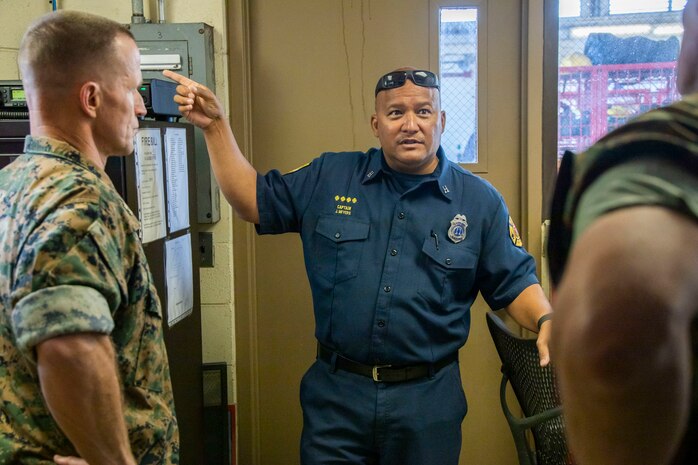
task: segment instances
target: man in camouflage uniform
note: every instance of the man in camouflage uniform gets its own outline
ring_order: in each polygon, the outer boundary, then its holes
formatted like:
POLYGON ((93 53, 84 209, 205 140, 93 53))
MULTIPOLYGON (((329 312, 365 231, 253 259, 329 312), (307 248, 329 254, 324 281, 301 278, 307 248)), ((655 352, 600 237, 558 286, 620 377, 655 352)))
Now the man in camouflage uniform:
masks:
POLYGON ((131 154, 139 117, 146 112, 137 88, 141 82, 140 57, 136 43, 128 30, 113 21, 82 13, 65 11, 42 16, 26 32, 20 48, 19 60, 30 110, 31 134, 26 140, 24 154, 0 172, 0 422, 0 464, 88 463, 96 464, 178 464, 178 432, 162 329, 161 308, 138 235, 139 223, 117 193, 103 170, 108 156, 131 154))
POLYGON ((678 68, 678 85, 684 100, 662 109, 652 111, 609 134, 580 156, 567 153, 560 168, 551 217, 549 245, 550 270, 557 289, 553 303, 556 310, 556 324, 553 330, 553 348, 563 397, 571 447, 580 464, 600 465, 653 464, 698 464, 698 258, 698 0, 688 0, 684 12, 684 35, 678 68))

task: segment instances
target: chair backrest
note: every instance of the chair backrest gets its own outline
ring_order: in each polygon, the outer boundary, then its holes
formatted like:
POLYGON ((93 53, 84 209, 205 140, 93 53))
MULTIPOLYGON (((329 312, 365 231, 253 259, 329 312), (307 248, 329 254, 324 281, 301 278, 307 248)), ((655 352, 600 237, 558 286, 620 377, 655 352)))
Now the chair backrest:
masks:
POLYGON ((503 408, 519 451, 519 457, 522 464, 530 463, 540 465, 567 465, 574 464, 567 448, 564 424, 561 414, 560 400, 556 383, 555 373, 551 365, 540 367, 538 352, 535 339, 522 338, 512 333, 503 321, 493 312, 487 312, 487 323, 502 364, 503 379, 501 392, 503 408), (505 397, 505 386, 507 379, 511 385, 525 417, 520 419, 510 414, 505 397), (524 442, 520 437, 525 429, 530 429, 533 435, 536 453, 526 450, 530 460, 526 461, 522 449, 524 442))

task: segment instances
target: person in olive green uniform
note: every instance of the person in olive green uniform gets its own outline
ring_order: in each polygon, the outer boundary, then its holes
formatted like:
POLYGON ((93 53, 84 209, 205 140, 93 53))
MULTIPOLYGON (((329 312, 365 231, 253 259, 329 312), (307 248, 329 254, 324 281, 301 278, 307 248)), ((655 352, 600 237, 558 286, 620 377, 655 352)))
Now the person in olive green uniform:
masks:
POLYGON ((667 107, 651 111, 606 136, 581 155, 566 154, 561 165, 551 215, 549 246, 550 272, 557 287, 553 302, 556 314, 552 348, 558 371, 571 449, 580 465, 657 465, 698 463, 698 264, 698 0, 688 0, 684 12, 684 35, 678 68, 678 87, 685 98, 667 107))
POLYGON ((20 46, 19 61, 30 110, 31 135, 26 138, 24 154, 0 172, 0 464, 80 463, 133 465, 178 463, 178 430, 163 334, 160 304, 138 234, 140 224, 112 186, 103 169, 108 156, 130 154, 133 149, 133 137, 145 108, 137 88, 141 82, 140 57, 135 41, 127 29, 113 21, 83 13, 62 11, 39 18, 27 31, 20 46))

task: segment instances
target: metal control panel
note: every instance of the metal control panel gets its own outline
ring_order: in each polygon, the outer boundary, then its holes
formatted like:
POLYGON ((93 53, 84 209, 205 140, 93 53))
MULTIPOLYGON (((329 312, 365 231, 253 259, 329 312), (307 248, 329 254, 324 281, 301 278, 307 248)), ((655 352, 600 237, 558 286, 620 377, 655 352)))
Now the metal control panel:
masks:
MULTIPOLYGON (((143 99, 147 114, 145 118, 166 121, 177 121, 181 116, 177 105, 173 99, 176 92, 176 86, 174 82, 153 78, 155 79, 147 79, 137 88, 143 99)), ((29 116, 25 90, 22 81, 12 81, 2 80, 0 84, 0 120, 28 120, 29 116)))
MULTIPOLYGON (((127 25, 136 39, 141 55, 141 69, 144 80, 153 79, 163 79, 162 70, 169 69, 184 75, 211 88, 215 88, 213 37, 213 28, 205 23, 144 23, 127 25)), ((220 221, 220 191, 211 170, 209 158, 202 130, 197 128, 194 134, 198 219, 198 223, 214 223, 220 221)))
POLYGON ((26 97, 24 89, 20 81, 13 82, 11 81, 4 81, 4 84, 0 85, 0 108, 5 109, 26 109, 27 107, 26 97))
POLYGON ((8 80, 0 81, 0 120, 27 120, 29 116, 25 92, 21 81, 8 80))

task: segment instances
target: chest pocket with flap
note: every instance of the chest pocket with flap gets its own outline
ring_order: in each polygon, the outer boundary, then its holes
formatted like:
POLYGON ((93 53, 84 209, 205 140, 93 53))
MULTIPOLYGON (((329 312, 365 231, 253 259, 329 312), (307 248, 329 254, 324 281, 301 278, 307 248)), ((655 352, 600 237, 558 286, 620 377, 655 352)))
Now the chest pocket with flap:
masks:
POLYGON ((427 280, 423 280, 419 288, 419 292, 430 300, 437 299, 443 302, 447 302, 453 299, 458 300, 464 300, 470 293, 475 283, 478 259, 477 253, 469 249, 463 244, 455 244, 442 240, 437 249, 435 242, 432 237, 428 237, 424 240, 422 250, 425 267, 424 271, 427 276, 427 280))
POLYGON ((370 227, 369 223, 352 219, 323 216, 318 219, 313 240, 312 257, 305 257, 311 265, 311 269, 323 279, 334 283, 338 283, 354 277, 358 274, 358 268, 366 240, 369 235, 370 227))

